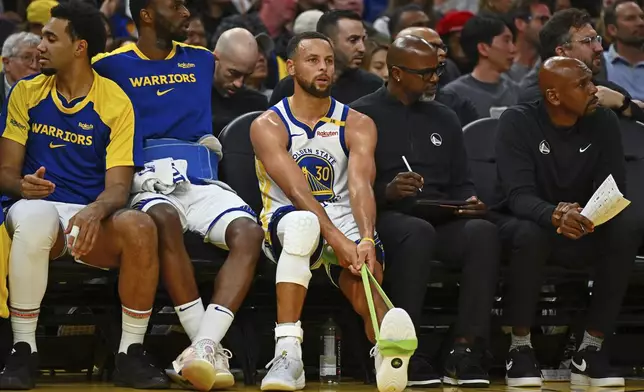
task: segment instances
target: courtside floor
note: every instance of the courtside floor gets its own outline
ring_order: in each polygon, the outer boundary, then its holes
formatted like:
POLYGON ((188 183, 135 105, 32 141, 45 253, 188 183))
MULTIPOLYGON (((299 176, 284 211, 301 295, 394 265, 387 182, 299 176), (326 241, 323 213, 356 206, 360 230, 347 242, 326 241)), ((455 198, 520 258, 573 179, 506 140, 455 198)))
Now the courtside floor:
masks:
MULTIPOLYGON (((470 389, 448 388, 448 387, 432 389, 407 388, 406 392, 644 392, 644 380, 633 381, 628 379, 626 388, 586 388, 576 387, 571 389, 568 383, 545 383, 541 390, 533 388, 509 388, 500 382, 494 384, 487 389, 470 389)), ((71 382, 67 381, 59 382, 43 379, 41 379, 36 390, 40 390, 49 392, 78 391, 84 391, 99 392, 108 391, 131 392, 137 390, 122 388, 118 388, 106 383, 89 383, 81 381, 75 382, 71 382)), ((312 382, 307 384, 305 391, 336 392, 377 392, 377 387, 353 382, 344 382, 338 385, 324 385, 312 382)), ((247 387, 240 383, 239 385, 230 389, 230 391, 241 392, 259 392, 259 385, 255 387, 247 387)), ((173 390, 181 390, 178 386, 174 385, 173 390)))

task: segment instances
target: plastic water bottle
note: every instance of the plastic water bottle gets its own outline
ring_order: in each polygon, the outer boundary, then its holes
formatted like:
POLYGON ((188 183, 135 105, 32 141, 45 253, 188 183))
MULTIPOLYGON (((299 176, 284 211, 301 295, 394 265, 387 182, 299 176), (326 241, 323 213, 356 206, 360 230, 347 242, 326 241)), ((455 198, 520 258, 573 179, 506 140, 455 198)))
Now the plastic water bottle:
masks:
POLYGON ((322 333, 320 337, 320 360, 319 367, 320 383, 335 384, 340 383, 341 373, 341 332, 339 326, 334 322, 332 318, 329 318, 322 327, 322 333))

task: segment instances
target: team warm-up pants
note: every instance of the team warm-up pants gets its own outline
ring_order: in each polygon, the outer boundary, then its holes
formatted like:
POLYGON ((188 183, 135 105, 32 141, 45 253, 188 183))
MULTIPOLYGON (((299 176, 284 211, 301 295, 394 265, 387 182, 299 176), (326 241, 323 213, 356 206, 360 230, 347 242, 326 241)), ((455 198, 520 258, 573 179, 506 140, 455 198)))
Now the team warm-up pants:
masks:
POLYGON ((589 265, 594 267, 594 281, 592 298, 585 325, 586 330, 594 330, 607 334, 611 333, 620 310, 636 255, 643 237, 642 223, 637 222, 631 209, 627 208, 615 218, 601 226, 596 227, 595 232, 587 235, 576 241, 557 234, 554 227, 545 228, 533 222, 493 213, 489 219, 497 223, 505 251, 509 254, 509 273, 507 277, 506 312, 510 326, 527 327, 532 326, 536 311, 546 263, 567 267, 576 267, 589 265))
POLYGON ((418 330, 420 324, 423 306, 431 271, 431 260, 437 260, 462 269, 460 284, 458 319, 455 328, 456 336, 488 338, 490 323, 490 316, 499 272, 500 246, 497 229, 493 223, 482 219, 458 219, 435 226, 420 218, 393 211, 383 211, 378 214, 377 230, 386 252, 386 264, 383 283, 394 305, 406 309, 418 330))

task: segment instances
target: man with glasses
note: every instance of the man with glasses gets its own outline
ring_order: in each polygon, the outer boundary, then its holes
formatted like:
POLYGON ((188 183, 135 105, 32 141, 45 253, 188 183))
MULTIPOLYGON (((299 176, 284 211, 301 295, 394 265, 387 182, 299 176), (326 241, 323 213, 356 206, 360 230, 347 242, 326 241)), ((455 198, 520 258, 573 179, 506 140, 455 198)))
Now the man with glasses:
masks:
POLYGON ((34 34, 26 32, 20 32, 9 36, 4 43, 2 49, 2 58, 3 70, 1 74, 3 81, 0 85, 0 104, 3 104, 12 86, 19 80, 23 78, 40 72, 40 66, 38 60, 38 52, 37 47, 40 42, 41 38, 34 34))
MULTIPOLYGON (((433 100, 441 69, 436 48, 421 38, 409 35, 397 38, 388 51, 389 83, 379 90, 352 103, 352 108, 371 117, 378 125, 378 142, 375 153, 376 167, 375 194, 378 212, 377 229, 387 251, 387 267, 385 271, 384 283, 393 301, 409 313, 418 330, 420 324, 423 305, 430 274, 430 260, 437 259, 462 268, 461 293, 453 348, 446 361, 443 381, 452 385, 482 387, 489 385, 489 377, 481 362, 480 342, 488 337, 491 310, 498 272, 499 246, 496 227, 482 218, 486 212, 486 206, 477 199, 474 187, 470 179, 461 126, 455 112, 433 100), (441 209, 440 214, 431 214, 418 205, 428 201, 455 200, 452 208, 441 209)), ((409 365, 408 386, 428 386, 440 384, 442 378, 420 352, 411 358, 409 365)))
POLYGON ((519 92, 518 85, 504 74, 511 69, 516 52, 512 33, 502 20, 496 18, 476 16, 467 21, 462 31, 460 41, 464 51, 471 63, 475 64, 471 74, 464 75, 447 85, 445 89, 469 98, 473 103, 477 110, 479 118, 494 117, 497 112, 517 103, 519 92))
POLYGON ((551 18, 551 12, 545 0, 521 0, 517 5, 513 12, 513 21, 516 34, 516 40, 517 54, 511 68, 507 73, 508 76, 518 83, 530 72, 539 61, 539 33, 544 25, 551 18))

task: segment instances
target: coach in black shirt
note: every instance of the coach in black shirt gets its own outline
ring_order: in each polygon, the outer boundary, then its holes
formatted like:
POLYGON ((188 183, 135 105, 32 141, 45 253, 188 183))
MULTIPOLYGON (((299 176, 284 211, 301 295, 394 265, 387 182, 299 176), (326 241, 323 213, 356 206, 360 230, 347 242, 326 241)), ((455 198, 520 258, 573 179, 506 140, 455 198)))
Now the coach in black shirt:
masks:
MULTIPOLYGON (((454 112, 438 102, 421 99, 427 95, 433 95, 438 81, 438 62, 436 49, 425 40, 415 36, 402 36, 394 41, 387 55, 390 79, 387 86, 351 104, 352 108, 371 117, 378 126, 378 143, 375 155, 376 166, 375 195, 378 207, 377 231, 387 250, 387 266, 383 282, 396 305, 406 309, 418 328, 430 271, 429 261, 435 258, 462 267, 463 273, 459 302, 459 312, 453 349, 445 363, 444 382, 455 385, 488 386, 489 378, 481 363, 481 352, 475 349, 475 341, 479 338, 486 339, 489 331, 490 315, 497 280, 500 246, 495 225, 481 218, 486 212, 485 205, 476 198, 473 184, 470 179, 460 123, 454 112), (433 200, 461 200, 458 209, 446 209, 448 216, 435 220, 412 207, 418 199, 433 200), (403 160, 404 155, 414 172, 409 173, 403 160)), ((409 368, 409 386, 440 383, 438 375, 432 371, 431 365, 413 356, 409 368)))
MULTIPOLYGON (((373 92, 382 86, 382 79, 360 68, 365 50, 364 41, 366 37, 366 31, 362 20, 359 15, 354 12, 345 10, 333 10, 325 12, 319 20, 317 26, 317 31, 330 38, 333 43, 335 54, 335 65, 336 79, 331 89, 331 96, 340 102, 348 103, 373 92)), ((269 104, 274 105, 286 97, 293 95, 294 89, 292 76, 287 76, 278 83, 272 93, 269 104)))
POLYGON ((529 104, 521 104, 505 111, 500 118, 496 146, 498 174, 503 201, 499 209, 511 214, 516 218, 506 218, 495 215, 502 239, 511 252, 507 315, 513 330, 508 363, 514 364, 508 370, 508 384, 515 386, 537 386, 542 383, 531 346, 529 333, 536 310, 542 279, 543 267, 548 260, 571 267, 579 263, 593 263, 595 272, 593 293, 582 342, 571 363, 571 384, 610 387, 624 386, 624 380, 610 368, 605 352, 601 350, 603 337, 611 333, 627 287, 629 276, 643 233, 633 214, 633 209, 628 207, 613 219, 598 227, 581 214, 581 207, 590 200, 595 191, 610 174, 623 194, 625 190, 624 156, 617 117, 612 111, 599 106, 590 69, 576 58, 552 57, 540 68, 539 83, 543 99, 529 104))

